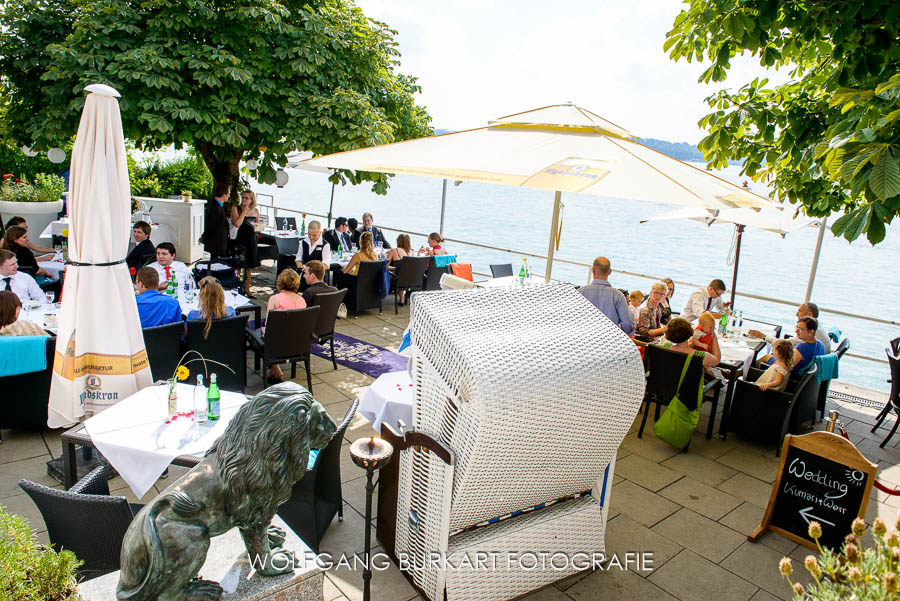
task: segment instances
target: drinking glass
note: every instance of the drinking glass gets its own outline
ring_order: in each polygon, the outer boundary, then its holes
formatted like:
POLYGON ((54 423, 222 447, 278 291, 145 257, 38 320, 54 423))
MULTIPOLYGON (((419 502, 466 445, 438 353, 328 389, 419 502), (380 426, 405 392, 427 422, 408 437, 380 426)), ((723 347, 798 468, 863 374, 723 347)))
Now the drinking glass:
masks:
POLYGON ((45 293, 45 295, 48 301, 48 303, 53 303, 55 299, 55 293, 51 291, 49 291, 45 293))

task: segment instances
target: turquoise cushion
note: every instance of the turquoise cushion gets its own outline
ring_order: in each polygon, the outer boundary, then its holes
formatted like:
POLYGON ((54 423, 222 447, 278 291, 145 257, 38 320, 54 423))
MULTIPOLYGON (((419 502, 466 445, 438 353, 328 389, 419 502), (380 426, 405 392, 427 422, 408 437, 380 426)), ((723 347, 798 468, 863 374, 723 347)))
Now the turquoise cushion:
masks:
POLYGON ((320 450, 316 449, 310 449, 309 454, 307 465, 307 470, 310 470, 314 468, 320 450))

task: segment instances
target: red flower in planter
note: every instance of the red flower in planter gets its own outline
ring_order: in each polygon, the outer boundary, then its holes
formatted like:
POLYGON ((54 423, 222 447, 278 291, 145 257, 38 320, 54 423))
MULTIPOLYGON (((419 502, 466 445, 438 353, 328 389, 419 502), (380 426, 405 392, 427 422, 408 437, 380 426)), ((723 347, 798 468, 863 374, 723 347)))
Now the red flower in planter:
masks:
POLYGON ((7 173, 9 174, 5 174, 2 176, 4 180, 6 180, 13 177, 13 174, 11 174, 7 173))

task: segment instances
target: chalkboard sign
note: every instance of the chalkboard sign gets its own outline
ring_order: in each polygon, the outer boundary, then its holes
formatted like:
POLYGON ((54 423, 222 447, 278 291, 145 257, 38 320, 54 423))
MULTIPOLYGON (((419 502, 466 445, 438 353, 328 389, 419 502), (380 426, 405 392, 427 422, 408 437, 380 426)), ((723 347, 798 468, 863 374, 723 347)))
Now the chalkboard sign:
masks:
POLYGON ((817 432, 802 436, 785 436, 779 469, 762 524, 747 538, 754 543, 767 530, 775 531, 796 542, 815 548, 815 542, 808 535, 808 523, 815 520, 821 524, 823 534, 819 541, 824 546, 839 549, 845 536, 850 533, 852 521, 857 517, 864 517, 877 466, 868 461, 851 442, 833 433, 817 432))

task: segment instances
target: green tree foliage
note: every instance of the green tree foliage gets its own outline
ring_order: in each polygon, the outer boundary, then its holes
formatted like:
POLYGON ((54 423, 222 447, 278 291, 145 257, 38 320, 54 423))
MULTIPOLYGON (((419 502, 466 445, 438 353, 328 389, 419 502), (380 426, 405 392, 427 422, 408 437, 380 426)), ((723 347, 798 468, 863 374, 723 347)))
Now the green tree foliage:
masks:
POLYGON ((729 158, 743 160, 744 172, 756 180, 768 180, 779 198, 802 204, 811 216, 824 216, 841 210, 845 214, 832 225, 832 231, 852 241, 864 233, 873 245, 884 239, 885 228, 900 211, 900 25, 900 3, 895 0, 687 0, 689 6, 677 17, 664 45, 671 58, 712 62, 699 79, 704 82, 724 81, 734 57, 747 52, 758 58, 761 66, 789 69, 790 82, 772 87, 766 79, 757 79, 736 90, 721 90, 706 99, 714 110, 699 122, 710 133, 698 145, 712 167, 723 167, 729 158))
MULTIPOLYGON (((285 166, 288 153, 300 149, 322 154, 428 135, 431 131, 427 112, 413 101, 419 89, 414 78, 395 72, 399 62, 395 33, 384 24, 369 19, 349 0, 32 0, 9 0, 0 6, 0 83, 7 98, 7 116, 17 141, 47 149, 74 134, 84 100, 83 85, 100 82, 113 86, 123 95, 120 102, 125 135, 143 149, 193 145, 217 181, 238 185, 240 160, 257 159, 260 167, 252 174, 260 181, 274 183, 277 165, 285 166)), ((355 184, 364 179, 375 182, 374 190, 385 192, 388 179, 379 173, 347 174, 355 184)))

